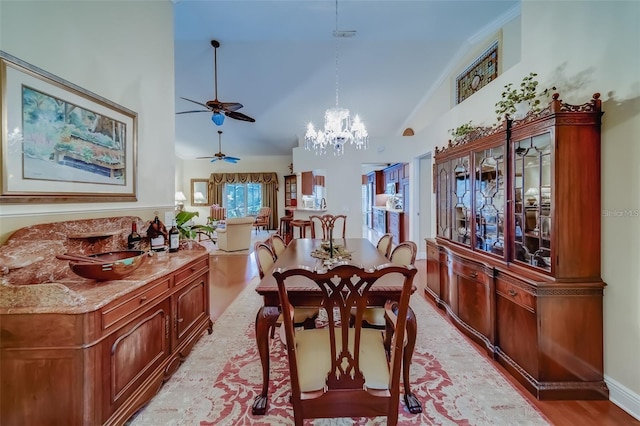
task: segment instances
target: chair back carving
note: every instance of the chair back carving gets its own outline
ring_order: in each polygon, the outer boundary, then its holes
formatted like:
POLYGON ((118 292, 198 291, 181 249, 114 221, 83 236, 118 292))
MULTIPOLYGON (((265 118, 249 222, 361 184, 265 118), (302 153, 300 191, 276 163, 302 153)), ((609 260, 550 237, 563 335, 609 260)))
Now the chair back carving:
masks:
POLYGON ((377 244, 377 248, 379 252, 387 258, 389 258, 392 246, 393 235, 390 233, 385 233, 379 240, 377 244))
POLYGON ((398 265, 414 265, 417 252, 417 245, 412 241, 404 241, 396 246, 392 251, 389 257, 391 263, 398 265))
POLYGON ((263 241, 259 241, 254 244, 254 254, 258 268, 259 275, 261 279, 264 278, 265 274, 270 273, 276 260, 276 257, 272 250, 270 246, 263 241))
POLYGON ((304 267, 273 271, 273 275, 277 281, 284 322, 292 391, 291 400, 293 405, 295 424, 302 425, 304 418, 361 417, 387 416, 387 425, 397 425, 402 361, 409 300, 416 271, 415 267, 387 264, 375 270, 368 270, 352 264, 342 263, 327 270, 317 271, 304 267), (305 281, 314 282, 323 294, 323 300, 320 306, 326 310, 328 318, 328 327, 319 329, 294 330, 294 308, 288 292, 305 281), (385 285, 384 282, 401 282, 403 286, 399 300, 386 302, 385 311, 390 323, 396 327, 389 330, 392 336, 386 344, 381 330, 363 327, 363 318, 373 285, 385 285))
POLYGON ((347 215, 336 215, 326 214, 321 216, 315 215, 308 216, 311 223, 311 238, 321 238, 324 240, 329 240, 331 230, 333 230, 332 238, 345 238, 346 230, 346 223, 347 215))
POLYGON ((284 239, 281 235, 277 234, 272 234, 270 237, 270 244, 273 251, 276 257, 277 257, 286 249, 287 245, 284 239))

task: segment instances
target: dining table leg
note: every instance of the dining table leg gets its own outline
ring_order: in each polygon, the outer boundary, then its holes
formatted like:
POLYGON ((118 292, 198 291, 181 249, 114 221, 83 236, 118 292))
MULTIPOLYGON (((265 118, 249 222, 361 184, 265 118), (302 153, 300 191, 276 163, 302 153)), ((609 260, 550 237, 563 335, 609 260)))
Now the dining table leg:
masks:
POLYGON ((403 356, 403 372, 404 394, 404 401, 410 413, 417 414, 422 412, 422 407, 421 403, 411 391, 410 380, 410 369, 411 361, 415 346, 417 335, 417 324, 415 315, 410 306, 407 313, 407 321, 406 325, 407 337, 407 344, 403 356))
POLYGON ((255 397, 252 407, 252 414, 257 415, 264 415, 267 409, 268 401, 269 373, 269 338, 271 328, 276 326, 277 319, 280 314, 278 307, 270 306, 262 306, 259 310, 256 316, 255 329, 256 339, 263 372, 263 383, 261 393, 255 397))

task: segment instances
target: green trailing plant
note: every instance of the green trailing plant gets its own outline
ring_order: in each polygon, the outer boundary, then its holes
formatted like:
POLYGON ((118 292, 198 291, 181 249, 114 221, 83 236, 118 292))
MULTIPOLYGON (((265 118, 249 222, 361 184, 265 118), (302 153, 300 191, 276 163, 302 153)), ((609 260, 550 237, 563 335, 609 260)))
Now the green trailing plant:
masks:
POLYGON ((548 88, 538 93, 539 83, 536 78, 538 73, 531 72, 523 78, 519 86, 514 88, 513 83, 509 83, 504 86, 504 90, 501 94, 501 99, 495 105, 497 117, 498 121, 502 120, 505 114, 513 116, 517 109, 517 105, 523 102, 527 102, 532 112, 539 112, 542 99, 548 96, 555 87, 548 88))
POLYGON ((199 216, 199 212, 180 211, 182 212, 177 213, 175 218, 176 220, 176 226, 180 233, 180 237, 183 239, 195 239, 199 231, 204 233, 210 238, 210 234, 215 231, 215 226, 205 225, 192 224, 191 221, 194 217, 199 216))
POLYGON ((449 132, 454 138, 455 139, 461 138, 477 129, 476 128, 476 126, 472 125, 471 121, 468 122, 463 124, 454 129, 450 129, 449 132))

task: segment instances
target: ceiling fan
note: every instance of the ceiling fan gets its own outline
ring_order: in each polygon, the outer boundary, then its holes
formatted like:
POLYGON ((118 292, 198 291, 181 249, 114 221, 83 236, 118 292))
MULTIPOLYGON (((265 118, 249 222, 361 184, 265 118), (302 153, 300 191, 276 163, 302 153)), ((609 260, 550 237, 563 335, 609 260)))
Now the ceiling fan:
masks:
POLYGON ((211 156, 205 157, 195 157, 198 159, 211 159, 211 163, 219 160, 223 160, 230 163, 236 163, 241 160, 240 159, 236 157, 232 157, 228 156, 221 152, 221 137, 222 131, 218 130, 219 140, 219 152, 215 154, 212 158, 211 156))
POLYGON ((232 102, 221 102, 218 100, 217 67, 217 49, 221 44, 216 40, 211 40, 211 44, 214 49, 214 99, 203 103, 182 97, 180 98, 199 105, 208 109, 202 109, 179 112, 176 114, 184 114, 200 112, 212 112, 213 114, 211 118, 214 123, 219 126, 223 124, 225 115, 231 118, 243 121, 251 122, 255 122, 255 119, 236 111, 243 107, 242 103, 232 102))

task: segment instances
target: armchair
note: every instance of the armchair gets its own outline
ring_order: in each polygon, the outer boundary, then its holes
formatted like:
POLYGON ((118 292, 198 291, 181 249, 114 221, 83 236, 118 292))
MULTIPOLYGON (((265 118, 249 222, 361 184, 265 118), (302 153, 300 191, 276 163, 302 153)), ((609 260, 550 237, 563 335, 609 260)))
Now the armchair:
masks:
POLYGON ((239 218, 230 218, 225 221, 225 225, 216 228, 218 248, 224 251, 230 251, 249 250, 251 243, 251 232, 254 221, 254 217, 241 217, 239 218))
POLYGON ((271 211, 271 207, 261 207, 255 219, 254 226, 257 233, 261 226, 263 230, 268 229, 270 222, 271 211))

